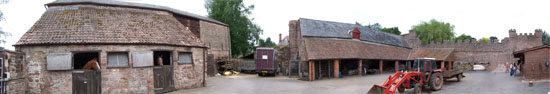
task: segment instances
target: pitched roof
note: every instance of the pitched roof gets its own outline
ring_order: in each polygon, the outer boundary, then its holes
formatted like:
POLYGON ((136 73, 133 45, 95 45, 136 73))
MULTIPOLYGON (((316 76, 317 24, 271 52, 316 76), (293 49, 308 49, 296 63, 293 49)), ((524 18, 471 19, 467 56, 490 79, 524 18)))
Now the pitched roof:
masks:
POLYGON ((409 60, 413 60, 417 58, 435 58, 437 60, 450 61, 454 61, 454 59, 453 55, 454 49, 450 48, 427 48, 423 49, 413 49, 409 58, 409 60))
POLYGON ((153 10, 118 7, 113 7, 90 5, 72 5, 68 6, 62 6, 54 8, 49 8, 42 16, 20 39, 15 45, 35 45, 58 44, 162 44, 184 46, 204 46, 200 39, 193 35, 189 29, 183 25, 172 15, 166 12, 153 10))
POLYGON ((343 23, 326 21, 316 20, 303 18, 299 18, 300 29, 302 36, 320 37, 339 38, 347 38, 351 39, 352 38, 349 32, 355 28, 357 28, 361 32, 360 36, 360 40, 368 41, 371 42, 384 44, 388 45, 401 47, 410 48, 408 44, 406 42, 401 36, 387 33, 376 30, 366 27, 354 24, 343 23))
POLYGON ((195 14, 180 10, 175 9, 168 7, 156 5, 147 4, 139 3, 126 2, 113 0, 57 0, 55 1, 44 5, 51 6, 63 5, 82 4, 93 4, 106 5, 115 6, 132 7, 141 8, 152 9, 168 11, 177 14, 187 16, 198 19, 216 23, 223 25, 227 25, 219 21, 206 17, 195 14))
POLYGON ((306 59, 311 60, 335 59, 375 59, 398 60, 406 60, 410 52, 410 49, 401 47, 390 46, 386 45, 382 45, 375 43, 368 42, 356 40, 343 39, 333 38, 315 38, 309 37, 311 38, 303 38, 305 41, 306 59))
POLYGON ((531 51, 532 51, 544 48, 550 48, 550 45, 540 45, 542 46, 537 46, 530 48, 528 48, 526 49, 513 52, 513 54, 517 54, 524 53, 531 51))

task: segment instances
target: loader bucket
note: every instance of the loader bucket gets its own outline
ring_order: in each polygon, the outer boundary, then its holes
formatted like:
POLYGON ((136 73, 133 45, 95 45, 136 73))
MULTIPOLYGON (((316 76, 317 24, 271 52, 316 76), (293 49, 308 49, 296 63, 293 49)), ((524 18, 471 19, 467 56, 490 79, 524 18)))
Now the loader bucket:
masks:
POLYGON ((367 94, 383 94, 383 93, 386 88, 376 85, 373 85, 369 91, 368 90, 367 94))

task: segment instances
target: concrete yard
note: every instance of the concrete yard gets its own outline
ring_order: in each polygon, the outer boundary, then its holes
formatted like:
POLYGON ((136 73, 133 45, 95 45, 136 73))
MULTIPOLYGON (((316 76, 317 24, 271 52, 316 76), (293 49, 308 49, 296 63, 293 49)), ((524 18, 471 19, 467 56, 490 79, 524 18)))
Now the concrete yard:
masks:
MULTIPOLYGON (((301 81, 294 78, 289 78, 285 76, 269 77, 258 77, 257 75, 249 74, 242 74, 230 76, 225 76, 211 77, 207 78, 207 87, 192 89, 181 90, 170 93, 175 94, 365 94, 372 85, 377 84, 382 84, 390 74, 387 74, 381 74, 362 76, 347 76, 343 78, 337 79, 309 81, 301 81)), ((533 87, 529 87, 527 83, 521 81, 521 76, 511 77, 508 73, 498 72, 467 72, 464 79, 460 82, 455 82, 455 79, 450 79, 446 82, 445 82, 442 90, 438 91, 429 92, 429 90, 424 90, 423 93, 442 94, 470 94, 474 93, 493 94, 516 94, 520 93, 527 94, 547 94, 550 90, 550 82, 536 82, 533 87)), ((410 93, 412 90, 408 90, 404 93, 410 93)))

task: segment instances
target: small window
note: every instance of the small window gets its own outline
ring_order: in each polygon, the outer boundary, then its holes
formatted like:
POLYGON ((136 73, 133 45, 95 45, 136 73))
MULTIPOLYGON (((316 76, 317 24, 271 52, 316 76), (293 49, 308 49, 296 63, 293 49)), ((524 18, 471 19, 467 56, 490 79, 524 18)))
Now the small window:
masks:
POLYGON ((132 52, 132 55, 133 67, 145 67, 152 66, 153 64, 153 52, 151 51, 142 51, 140 52, 132 52))
POLYGON ((106 54, 108 55, 107 62, 108 60, 107 65, 109 67, 127 67, 128 65, 128 54, 125 52, 114 52, 106 54))
POLYGON ((180 52, 178 56, 179 60, 178 58, 178 63, 181 64, 192 64, 193 62, 192 57, 192 53, 188 52, 180 52))
POLYGON ((70 70, 72 68, 71 65, 71 59, 72 54, 70 53, 51 53, 46 56, 47 65, 47 70, 70 70))

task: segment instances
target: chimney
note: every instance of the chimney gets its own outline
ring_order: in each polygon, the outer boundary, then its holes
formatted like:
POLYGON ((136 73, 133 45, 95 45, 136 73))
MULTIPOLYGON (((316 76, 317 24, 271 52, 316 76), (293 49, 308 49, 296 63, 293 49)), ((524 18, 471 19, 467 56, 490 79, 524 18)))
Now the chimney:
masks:
POLYGON ((283 42, 282 41, 282 34, 280 32, 279 37, 279 43, 283 42))
POLYGON ((354 28, 352 32, 352 39, 356 39, 360 40, 360 34, 361 32, 357 29, 359 28, 354 28))

